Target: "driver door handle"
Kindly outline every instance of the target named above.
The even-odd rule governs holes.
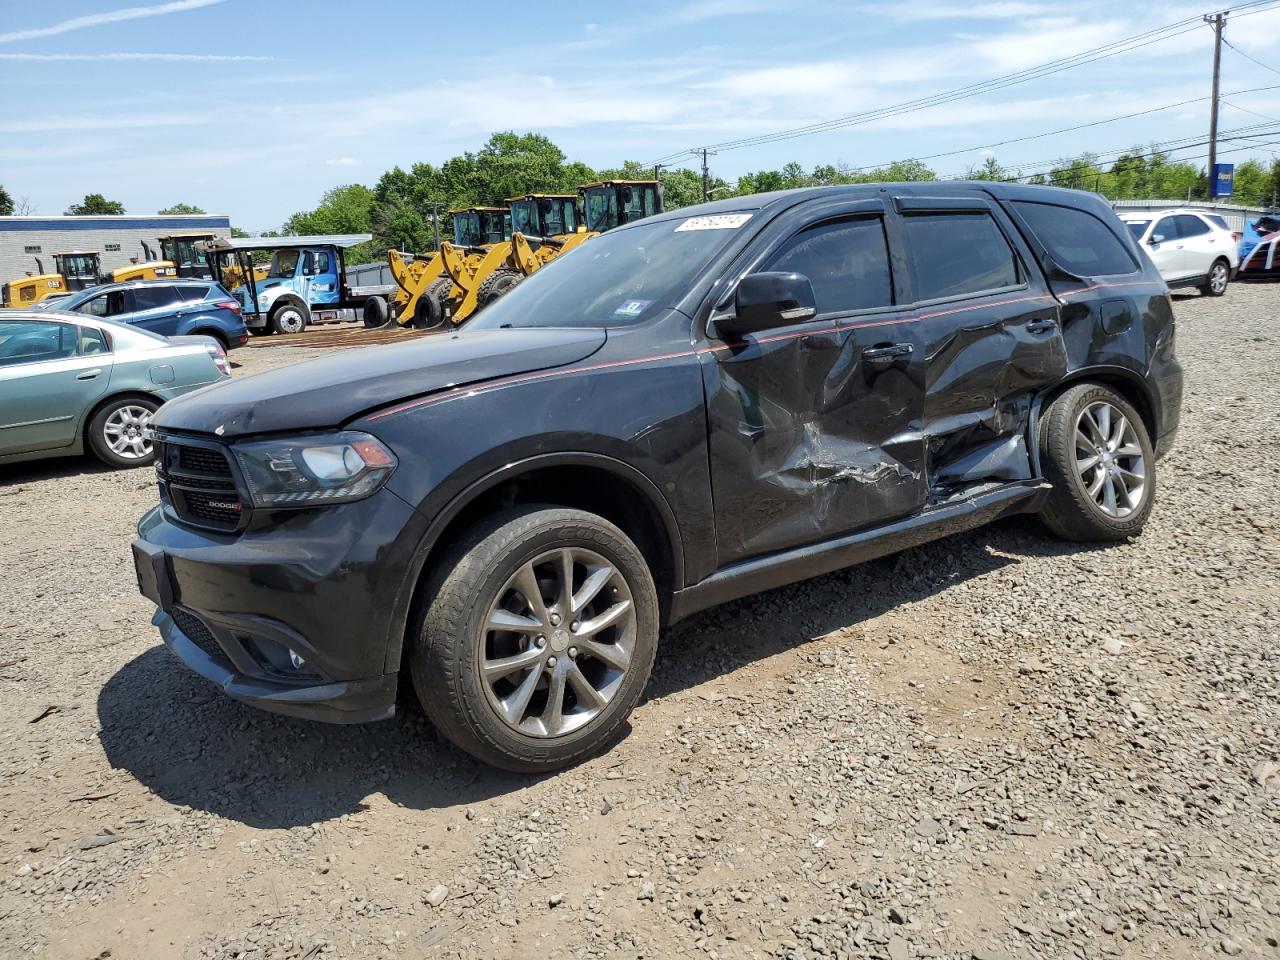
[[[94,368],[77,374],[76,380],[81,381],[87,381],[95,379],[101,372],[101,368]]]
[[[910,342],[875,346],[867,348],[862,351],[862,358],[869,363],[877,365],[888,365],[898,358],[912,354],[915,346]]]
[[[1032,333],[1039,333],[1051,331],[1057,327],[1057,321],[1049,318],[1042,318],[1029,321],[1025,326],[1026,330]]]

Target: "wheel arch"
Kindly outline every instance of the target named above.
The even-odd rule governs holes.
[[[1112,389],[1135,408],[1141,417],[1149,438],[1154,445],[1159,435],[1159,424],[1156,409],[1156,402],[1146,381],[1135,371],[1119,366],[1093,366],[1073,371],[1036,398],[1032,414],[1029,446],[1033,454],[1034,461],[1033,465],[1036,475],[1041,475],[1042,471],[1039,455],[1039,445],[1036,441],[1041,413],[1050,403],[1067,390],[1082,383],[1097,383]]]
[[[494,511],[521,504],[534,504],[581,509],[597,514],[615,524],[635,542],[649,565],[658,590],[661,620],[666,622],[671,596],[684,582],[684,553],[675,514],[657,485],[638,468],[608,455],[578,452],[541,454],[512,462],[472,482],[437,514],[420,541],[402,587],[388,647],[386,665],[388,672],[401,669],[410,631],[428,600],[427,591],[432,569],[466,530]]]
[[[94,403],[86,412],[79,430],[79,438],[85,450],[89,450],[89,428],[97,414],[106,406],[115,401],[126,399],[143,399],[152,401],[162,406],[166,402],[164,398],[154,393],[150,393],[141,389],[122,389],[115,392],[107,394]]]

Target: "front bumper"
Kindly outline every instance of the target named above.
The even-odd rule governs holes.
[[[388,490],[360,502],[298,512],[278,523],[232,535],[200,531],[178,522],[162,507],[143,517],[132,548],[139,590],[159,608],[152,621],[170,650],[191,669],[215,683],[234,698],[277,713],[336,723],[355,723],[391,717],[395,708],[400,652],[412,583],[408,583],[412,555],[421,535],[421,516]]]

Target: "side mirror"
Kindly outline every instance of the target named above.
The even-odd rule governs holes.
[[[809,320],[816,314],[816,304],[811,282],[803,274],[789,272],[764,272],[747,275],[739,282],[735,296],[735,313],[715,320],[717,334],[730,338],[739,338],[747,334]]]
[[[1152,234],[1148,241],[1149,245],[1157,245],[1165,240],[1164,234]]]

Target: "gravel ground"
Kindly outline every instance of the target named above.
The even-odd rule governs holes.
[[[1179,347],[1188,375],[1181,443],[1160,465],[1159,504],[1140,541],[1101,549],[1054,542],[1025,517],[711,611],[667,631],[652,682],[625,738],[610,752],[554,777],[514,777],[484,769],[438,740],[416,709],[368,727],[336,728],[273,717],[229,701],[160,648],[127,556],[134,522],[156,499],[149,471],[108,473],[82,461],[0,468],[0,638],[0,955],[78,958],[553,957],[954,957],[958,958],[1280,956],[1280,660],[1275,639],[1280,618],[1280,371],[1280,287],[1233,287],[1225,298],[1178,297]],[[246,369],[297,360],[304,351],[277,347],[239,350]]]

